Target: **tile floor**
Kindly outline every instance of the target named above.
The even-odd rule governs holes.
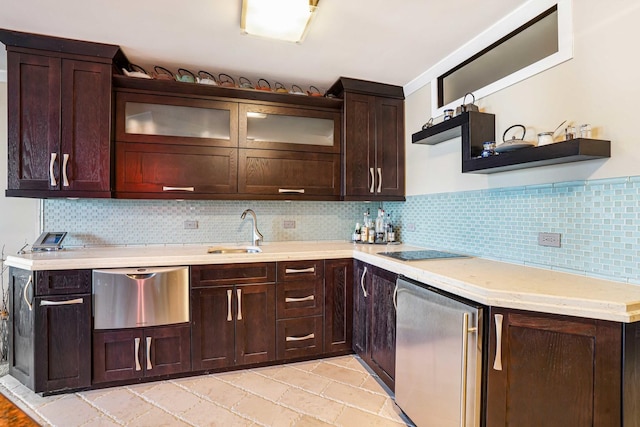
[[[410,426],[395,405],[392,397],[356,356],[342,356],[327,359],[217,374],[45,397],[33,393],[9,375],[0,378],[0,391],[41,424],[66,427],[77,426],[277,426],[319,427],[324,426]]]

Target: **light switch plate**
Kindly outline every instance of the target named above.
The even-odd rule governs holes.
[[[538,245],[542,246],[553,247],[561,247],[561,233],[552,233],[540,232],[538,235]]]
[[[283,223],[283,228],[286,229],[294,229],[296,228],[296,224],[295,220],[284,220]]]

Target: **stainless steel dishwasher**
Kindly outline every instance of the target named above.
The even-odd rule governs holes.
[[[481,410],[482,340],[483,309],[481,305],[448,294],[433,287],[399,277],[396,290],[397,312],[395,397],[397,404],[414,423],[421,427],[449,426],[476,427],[480,425]]]
[[[94,329],[110,329],[129,328],[164,325],[189,322],[189,268],[184,266],[174,267],[140,268],[107,269],[93,270],[93,303]]]

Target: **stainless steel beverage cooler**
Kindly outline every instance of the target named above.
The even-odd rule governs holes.
[[[93,303],[94,329],[111,329],[144,327],[189,322],[189,268],[184,266],[174,267],[140,268],[107,269],[93,270]]]
[[[482,336],[483,306],[446,293],[427,285],[401,278],[397,282],[397,323],[395,395],[396,403],[415,424],[421,427],[459,426],[464,427],[479,427],[481,422]]]

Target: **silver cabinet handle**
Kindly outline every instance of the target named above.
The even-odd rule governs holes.
[[[242,301],[241,302],[242,297],[242,293],[241,289],[238,289],[236,290],[238,302],[238,309],[237,320],[242,320],[242,305],[241,307]]]
[[[57,181],[55,177],[55,172],[54,170],[55,162],[57,158],[57,153],[51,153],[49,169],[50,179],[50,184],[53,188],[57,186]]]
[[[503,367],[502,366],[502,334],[503,314],[495,314],[494,318],[496,329],[496,350],[493,367],[494,370],[501,371]]]
[[[62,177],[63,175],[63,186],[65,187],[69,187],[69,183],[67,175],[67,167],[69,158],[69,154],[65,153],[64,152],[63,156]]]
[[[368,296],[368,294],[364,286],[364,282],[367,271],[367,267],[364,267],[363,274],[362,274],[360,282],[364,297],[367,298]]]
[[[32,311],[33,307],[31,303],[27,298],[27,292],[29,287],[33,280],[33,276],[31,275],[30,275],[23,291],[23,298],[27,305],[29,309],[29,311]]]
[[[301,194],[305,193],[305,190],[303,189],[291,189],[279,188],[278,192],[281,193],[292,193]]]
[[[297,302],[310,301],[314,301],[315,297],[314,295],[309,295],[309,296],[298,298],[293,298],[289,297],[285,298],[285,302],[289,303],[290,302]]]
[[[395,311],[397,312],[397,301],[398,287],[398,283],[396,282],[392,298]]]
[[[370,176],[371,180],[370,193],[374,193],[375,183],[375,181],[374,168],[370,168]]]
[[[177,187],[167,186],[163,186],[163,191],[181,191],[194,192],[196,188],[192,187]]]
[[[382,177],[381,168],[377,168],[378,178],[378,182],[377,193],[380,193],[381,191],[382,181]]]
[[[151,347],[152,337],[146,337],[146,369],[148,370],[152,370],[152,365],[150,355],[151,351]]]
[[[297,337],[287,336],[286,339],[287,342],[296,341],[300,341],[312,339],[316,338],[314,333],[310,333],[310,334],[301,337]]]
[[[298,269],[285,268],[285,273],[290,274],[311,273],[315,273],[315,267],[308,267],[310,268]]]
[[[462,364],[461,387],[461,405],[460,409],[461,419],[461,426],[464,427],[467,425],[466,420],[467,389],[468,354],[468,334],[470,333],[477,332],[477,327],[469,327],[469,313],[463,313],[462,332]]]
[[[83,302],[83,298],[78,298],[76,299],[64,301],[57,301],[41,300],[40,305],[41,306],[60,306],[67,305],[82,304]]]
[[[227,298],[228,306],[227,317],[227,321],[231,321],[233,320],[232,315],[232,290],[227,290]]]
[[[140,359],[139,355],[140,345],[140,338],[135,338],[134,341],[134,345],[135,349],[134,349],[135,369],[136,371],[140,371],[141,369]]]

